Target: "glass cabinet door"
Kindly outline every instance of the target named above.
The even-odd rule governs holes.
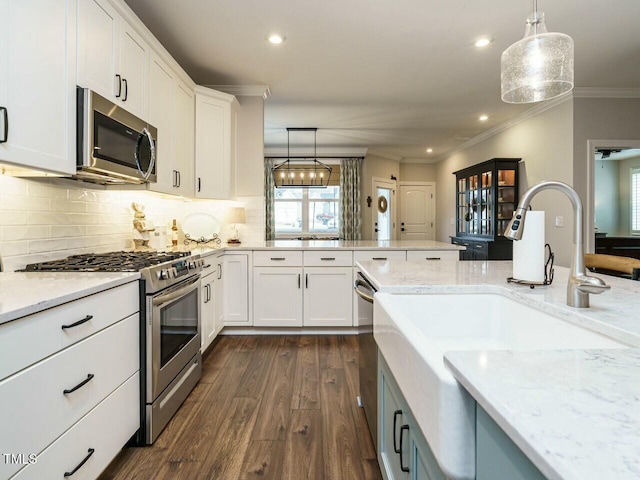
[[[516,185],[515,183],[516,173],[514,169],[499,169],[498,173],[497,224],[497,234],[503,236],[509,221],[512,217],[516,207]]]
[[[493,215],[494,201],[492,188],[493,186],[493,171],[487,171],[480,174],[479,202],[477,210],[479,221],[479,229],[478,233],[481,235],[493,235]]]
[[[461,178],[457,180],[458,184],[457,189],[458,192],[457,197],[457,210],[458,208],[457,216],[458,222],[457,229],[460,234],[469,232],[467,228],[468,223],[465,217],[467,212],[468,198],[469,195],[467,182],[467,178]]]

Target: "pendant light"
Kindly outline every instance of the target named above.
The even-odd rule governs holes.
[[[537,0],[533,0],[533,12],[527,19],[525,35],[523,39],[513,44],[502,53],[501,62],[501,99],[507,103],[533,103],[551,99],[571,91],[574,85],[574,44],[571,37],[561,33],[547,32],[543,12],[537,12]]]
[[[287,159],[279,164],[275,165],[272,169],[273,180],[276,188],[293,188],[297,187],[316,188],[325,188],[328,186],[332,170],[329,166],[317,160],[317,128],[287,128],[287,136],[288,140],[287,153]],[[310,131],[314,131],[314,147],[313,158],[306,157],[296,158],[291,158],[290,153],[290,133],[292,132]]]

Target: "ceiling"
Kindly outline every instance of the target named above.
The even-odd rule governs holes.
[[[596,150],[595,159],[598,160],[619,161],[637,157],[640,157],[640,149],[629,148],[621,147],[619,152],[612,151],[609,155],[604,157],[600,149]]]
[[[399,159],[435,159],[481,133],[531,107],[504,104],[500,99],[500,56],[503,50],[523,36],[525,20],[531,9],[530,0],[493,0],[487,3],[474,0],[325,0],[321,1],[287,0],[125,0],[134,11],[199,85],[268,85],[272,94],[265,103],[265,146],[286,147],[286,127],[318,127],[318,147],[366,147],[372,152]],[[548,30],[570,34],[575,42],[575,84],[580,87],[636,88],[640,86],[640,37],[637,26],[640,10],[639,0],[541,0],[538,9],[545,12]],[[282,32],[287,40],[277,47],[265,41],[268,33]],[[493,42],[482,50],[474,46],[475,40],[484,34],[493,37]],[[479,114],[489,114],[489,121],[478,122]],[[434,153],[425,153],[430,146]]]

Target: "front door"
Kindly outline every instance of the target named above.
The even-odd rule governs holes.
[[[395,232],[395,182],[390,182],[374,180],[373,185],[374,201],[375,203],[373,211],[373,239],[380,241],[395,240],[394,230]]]
[[[434,185],[401,185],[399,189],[400,195],[400,208],[401,212],[400,217],[400,240],[435,240],[434,200]]]

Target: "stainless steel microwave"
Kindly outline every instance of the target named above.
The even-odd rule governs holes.
[[[91,90],[77,87],[77,169],[76,178],[94,183],[107,184],[143,183],[156,182],[157,178],[156,148],[157,129]]]

